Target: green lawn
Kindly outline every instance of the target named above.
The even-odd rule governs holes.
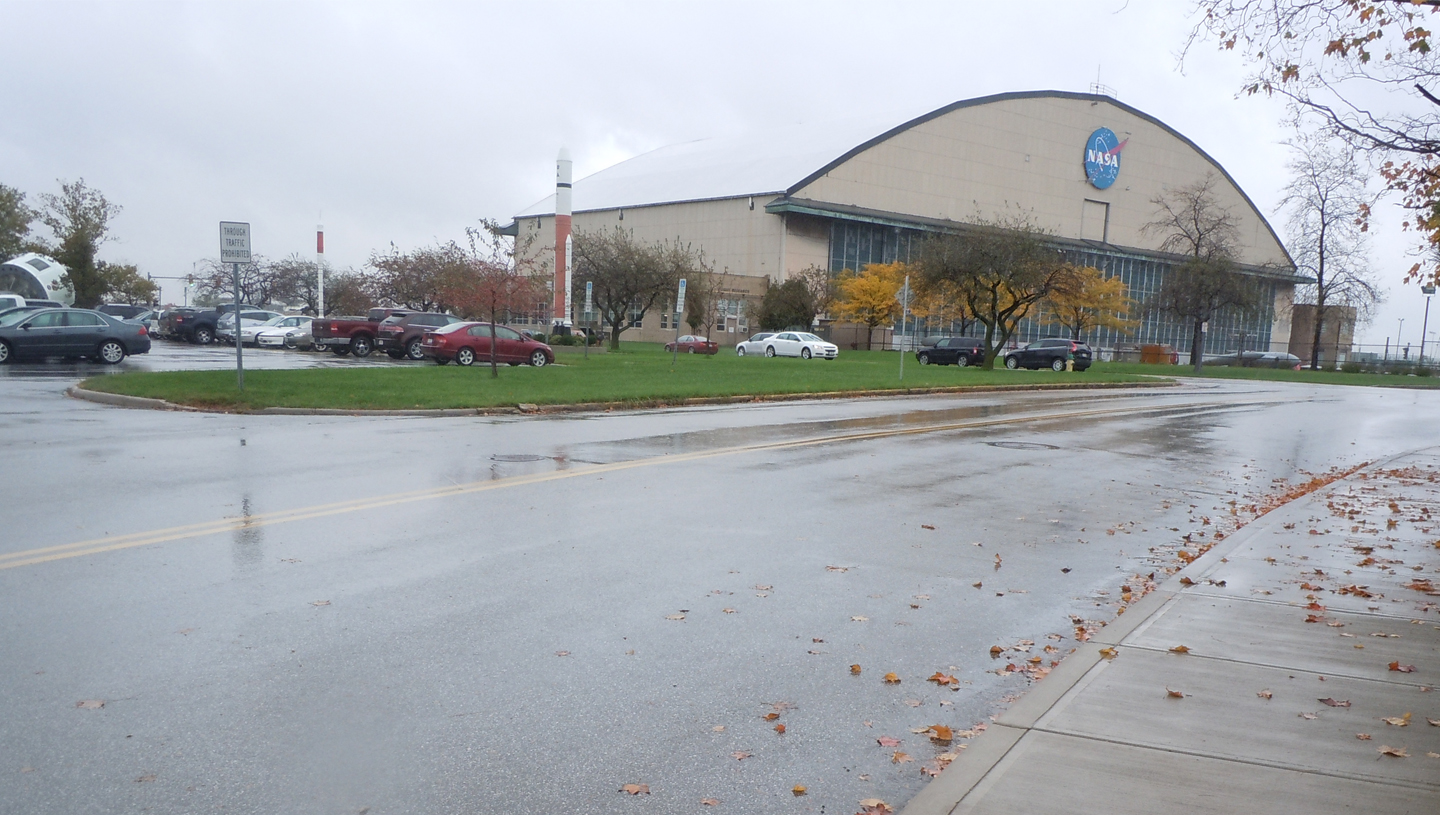
[[[1336,371],[1322,371],[1231,367],[1207,365],[1203,368],[1202,377],[1247,380],[1258,380],[1358,386],[1374,386],[1412,388],[1440,388],[1440,377],[1371,373],[1347,373]],[[1169,376],[1196,376],[1189,365],[1146,365],[1134,363],[1097,363],[1091,372],[1142,374],[1155,374]]]
[[[533,403],[543,405],[620,401],[640,405],[673,402],[688,398],[968,386],[1024,386],[1102,382],[1119,383],[1151,380],[1140,372],[1093,369],[1083,373],[962,369],[952,366],[919,366],[912,355],[907,356],[903,382],[899,377],[899,356],[893,352],[844,351],[835,361],[738,357],[728,348],[715,357],[682,354],[672,367],[671,356],[655,344],[622,343],[622,351],[583,357],[578,353],[558,354],[558,364],[539,369],[501,366],[499,379],[492,379],[487,365],[464,368],[426,363],[279,371],[247,370],[245,393],[237,392],[234,371],[194,371],[115,374],[85,380],[83,387],[104,392],[163,399],[174,403],[213,408],[252,409],[271,407],[362,409],[473,408]]]

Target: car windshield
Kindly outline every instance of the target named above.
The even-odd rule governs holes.
[[[821,338],[816,335],[807,333],[801,333],[797,335],[801,341],[810,342],[825,342]]]
[[[0,326],[9,326],[14,325],[33,313],[33,310],[16,310],[0,314]]]
[[[762,341],[775,335],[768,333],[762,333],[752,336],[750,339],[751,342]]]
[[[285,323],[285,317],[275,317],[265,321],[262,325],[262,327],[269,326],[276,326]]]

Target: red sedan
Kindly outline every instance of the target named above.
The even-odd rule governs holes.
[[[689,335],[681,335],[676,342],[669,343],[664,347],[667,352],[674,352],[678,344],[679,351],[685,353],[714,355],[718,353],[718,343],[711,341],[704,337]]]
[[[487,364],[490,360],[492,329],[495,340],[495,353],[497,362],[513,365],[528,364],[539,368],[554,361],[553,351],[548,345],[531,339],[508,327],[474,322],[460,322],[426,332],[421,347],[422,356],[433,358],[441,366],[453,361],[462,366],[469,366],[476,363]]]

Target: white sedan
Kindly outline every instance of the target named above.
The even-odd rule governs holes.
[[[242,340],[248,332],[253,331],[253,342],[260,347],[284,347],[291,348],[308,347],[314,344],[310,329],[313,317],[303,316],[287,316],[270,321],[264,326],[242,330]]]
[[[811,333],[790,331],[777,333],[761,341],[765,357],[786,356],[799,357],[803,359],[819,358],[834,359],[838,356],[838,347]]]
[[[754,356],[763,355],[765,347],[765,341],[775,336],[775,332],[765,332],[753,335],[748,339],[737,344],[736,349],[737,356],[745,356],[750,355]]]

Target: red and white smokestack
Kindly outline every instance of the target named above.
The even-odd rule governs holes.
[[[324,299],[324,239],[323,224],[317,226],[317,247],[316,251],[317,259],[317,312],[316,317],[323,318],[325,314]]]
[[[562,147],[557,157],[556,172],[555,244],[554,317],[556,324],[571,326],[572,286],[573,276],[571,260],[572,202],[572,164],[568,150]]]

